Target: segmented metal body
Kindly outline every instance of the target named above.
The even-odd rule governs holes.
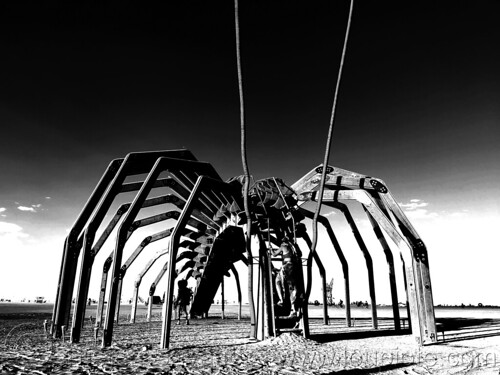
[[[272,253],[285,241],[291,243],[297,259],[306,266],[306,277],[299,276],[298,280],[305,280],[302,298],[304,302],[301,329],[304,335],[308,336],[307,305],[312,283],[312,262],[316,262],[323,283],[324,323],[328,323],[325,270],[318,252],[310,250],[303,260],[298,238],[311,247],[304,221],[312,219],[313,213],[303,207],[304,203],[318,200],[318,187],[323,166],[316,167],[289,188],[281,178],[271,177],[254,182],[249,191],[251,232],[258,238],[259,249],[249,259],[245,246],[245,232],[248,222],[243,207],[243,175],[224,182],[210,164],[198,161],[189,150],[167,150],[132,154],[112,162],[76,221],[66,240],[52,323],[52,332],[55,337],[61,336],[61,326],[68,327],[73,289],[77,283],[77,294],[71,330],[71,342],[78,342],[84,317],[91,274],[95,257],[106,242],[114,241],[115,247],[100,267],[103,271],[98,312],[103,314],[108,272],[111,279],[105,322],[98,316],[95,323],[103,329],[103,346],[111,345],[113,325],[118,323],[122,284],[128,269],[150,244],[164,239],[168,240],[167,248],[156,253],[136,279],[132,310],[135,314],[139,288],[143,276],[157,259],[166,256],[165,263],[149,290],[151,298],[163,275],[167,276],[161,340],[162,347],[169,347],[171,308],[176,277],[193,278],[198,282],[191,310],[202,314],[207,312],[224,275],[238,276],[234,264],[240,260],[249,266],[257,265],[261,270],[263,291],[260,295],[267,309],[266,318],[267,335],[274,335],[287,324],[278,317],[284,312],[275,309],[272,271],[274,262],[280,262]],[[356,201],[362,205],[384,252],[388,265],[396,331],[400,328],[393,255],[384,236],[389,236],[398,247],[402,258],[413,332],[421,344],[434,342],[436,337],[427,252],[425,246],[382,180],[327,165],[325,190],[322,197],[325,206],[340,211],[345,217],[365,258],[369,281],[373,327],[377,328],[376,306],[372,257],[344,201]],[[320,215],[319,222],[324,226],[342,266],[345,286],[346,325],[350,327],[349,266],[327,218]],[[165,229],[145,236],[129,257],[122,261],[125,246],[137,229],[168,221]],[[120,193],[136,191],[133,202],[122,203],[96,241],[96,233],[115,199]],[[161,213],[138,220],[139,212],[148,207],[166,207]],[[151,196],[154,188],[169,189],[169,195]],[[148,174],[142,181],[125,182],[127,177]],[[239,301],[241,310],[241,292],[238,288]],[[75,272],[80,261],[80,273]]]

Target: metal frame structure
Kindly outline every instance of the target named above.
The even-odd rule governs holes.
[[[114,325],[118,323],[122,283],[128,269],[152,242],[165,240],[168,247],[155,253],[136,278],[130,322],[135,322],[138,292],[143,276],[160,256],[169,256],[149,290],[150,298],[164,275],[168,275],[164,284],[166,288],[162,317],[161,348],[169,347],[174,285],[177,277],[195,278],[197,282],[192,308],[192,312],[203,315],[207,313],[213,297],[229,271],[235,276],[241,313],[241,292],[234,262],[243,261],[249,268],[258,265],[257,289],[254,294],[257,298],[257,339],[279,334],[283,330],[275,309],[272,264],[280,261],[271,255],[284,237],[301,238],[310,249],[311,242],[302,220],[313,217],[313,213],[301,207],[305,202],[316,201],[323,166],[313,169],[289,188],[275,178],[266,180],[263,191],[252,187],[252,231],[258,243],[257,255],[247,259],[245,245],[246,224],[241,185],[232,180],[224,182],[210,164],[198,161],[189,150],[166,150],[131,154],[110,164],[72,228],[65,242],[51,331],[55,338],[61,336],[61,326],[68,326],[74,286],[78,284],[71,328],[71,342],[79,342],[88,292],[95,257],[116,228],[115,247],[104,262],[96,325],[103,327],[102,346],[111,346]],[[420,345],[437,341],[427,251],[422,241],[394,199],[383,181],[334,167],[327,167],[327,180],[322,199],[325,205],[343,213],[365,258],[369,281],[373,328],[377,328],[376,304],[372,257],[344,201],[354,200],[362,205],[382,248],[388,265],[395,330],[401,330],[393,255],[386,239],[385,234],[398,246],[401,254],[413,334]],[[304,336],[309,336],[307,304],[312,286],[312,262],[318,266],[323,286],[324,324],[328,324],[325,268],[317,252],[309,251],[306,261],[306,272],[300,328]],[[324,216],[318,220],[324,226],[342,267],[346,302],[346,326],[351,326],[348,262],[329,222]],[[125,246],[137,228],[173,220],[174,225],[145,237],[126,260],[122,261]],[[133,201],[120,206],[96,242],[96,232],[118,194],[124,192],[136,192]],[[140,210],[153,206],[164,211],[158,214],[137,220]],[[108,274],[111,281],[104,324],[102,319]],[[153,188],[169,188],[169,194],[150,198]],[[146,175],[142,182],[124,183],[128,176]],[[300,266],[300,280],[305,280]],[[148,311],[148,320],[151,316],[151,302]],[[185,261],[181,267],[175,267],[181,261]],[[295,241],[296,250],[300,253],[300,249]],[[79,261],[80,273],[76,274]]]
[[[146,264],[141,272],[137,276],[134,283],[134,287],[132,301],[132,305],[130,319],[130,323],[135,323],[137,309],[137,305],[139,297],[139,288],[141,284],[142,280],[144,276],[150,269],[155,262],[161,257],[168,254],[168,249],[163,249],[156,252],[153,256]],[[148,306],[151,305],[148,301]],[[152,299],[149,300],[152,301]],[[150,316],[147,317],[150,318]]]
[[[405,282],[412,332],[417,342],[422,345],[430,344],[437,341],[435,320],[427,248],[393,197],[384,181],[379,179],[335,167],[327,166],[326,182],[323,200],[326,205],[341,210],[344,214],[351,227],[366,260],[368,272],[371,273],[371,261],[361,239],[360,235],[350,217],[347,206],[340,203],[342,201],[354,200],[362,205],[376,235],[383,249],[389,268],[389,280],[391,287],[391,295],[396,329],[400,330],[399,313],[397,306],[397,295],[393,257],[382,230],[386,233],[398,247],[403,263]],[[323,166],[321,165],[312,170],[293,185],[292,189],[298,194],[299,204],[316,199]],[[370,285],[370,294],[373,302],[375,296]],[[369,283],[373,283],[373,278],[369,277]],[[372,317],[375,312],[372,305]]]

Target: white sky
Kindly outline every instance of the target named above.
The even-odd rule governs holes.
[[[429,252],[430,268],[435,304],[479,303],[500,305],[500,295],[495,292],[500,280],[498,269],[500,257],[497,235],[500,225],[500,216],[496,207],[478,212],[471,208],[464,208],[458,211],[436,210],[439,205],[416,198],[401,203],[401,205],[426,244]],[[53,207],[54,200],[47,197],[40,203],[24,204],[14,201],[15,213],[12,208],[0,207],[0,298],[9,298],[13,300],[31,299],[37,296],[45,296],[49,301],[54,299],[66,228],[49,225],[42,220]],[[367,276],[364,259],[354,240],[352,233],[339,213],[326,211],[349,263],[350,268],[351,300],[369,300]],[[373,258],[377,298],[377,303],[390,304],[390,295],[385,258],[379,245],[359,207],[350,205],[351,210]],[[340,264],[324,232],[320,230],[318,250],[327,271],[327,282],[334,278],[334,295],[336,302],[343,298],[343,285]],[[128,272],[124,282],[123,299],[128,300],[132,294],[133,282],[150,255],[165,246],[165,242],[160,241],[149,246]],[[97,299],[103,261],[110,253],[113,240],[96,257],[89,296]],[[143,298],[147,297],[149,287],[164,262],[160,259],[145,277],[141,285],[140,294]],[[399,301],[405,301],[399,252],[389,239],[396,263]],[[140,232],[132,236],[125,250],[124,260],[148,233]],[[311,300],[321,300],[321,287],[319,275],[315,269]],[[231,302],[237,300],[234,280],[226,280],[226,299]],[[238,269],[244,298],[246,302],[247,276],[244,265],[240,262]],[[157,289],[156,295],[163,295],[164,279]],[[160,230],[166,227],[162,223],[148,230]]]

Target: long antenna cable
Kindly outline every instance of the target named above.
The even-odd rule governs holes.
[[[251,250],[251,229],[252,223],[248,201],[250,178],[250,176],[247,159],[246,144],[246,130],[244,106],[243,85],[241,61],[240,42],[239,11],[239,4],[238,0],[234,0],[235,29],[236,39],[236,53],[237,61],[238,83],[239,93],[240,111],[241,157],[244,175],[244,185],[243,190],[244,208],[247,221],[246,245],[246,249],[248,261],[248,296],[251,321],[251,331],[250,336],[256,339],[255,311],[253,297],[253,258]]]
[[[325,151],[320,186],[316,209],[313,219],[313,236],[311,248],[311,252],[313,255],[316,250],[318,235],[318,220],[322,204],[327,170],[328,165],[333,132],[335,120],[337,99],[341,80],[342,72],[346,51],[352,16],[354,0],[351,0],[344,42],[339,69],[332,108],[329,129]],[[306,294],[306,298],[308,298],[310,293],[309,289]]]

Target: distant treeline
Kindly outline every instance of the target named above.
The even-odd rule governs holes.
[[[439,304],[435,306],[438,307],[446,307],[467,308],[472,308],[476,307],[481,308],[496,308],[500,307],[500,306],[496,305],[485,305],[481,303],[476,304],[478,305],[469,304],[467,305],[462,303],[462,304],[455,305],[453,304]]]

